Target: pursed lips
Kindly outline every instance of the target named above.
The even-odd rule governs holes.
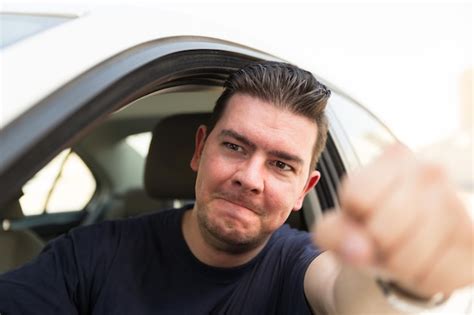
[[[225,201],[233,204],[239,207],[242,207],[247,209],[253,212],[259,216],[262,212],[258,206],[253,203],[233,195],[219,193],[215,198],[224,200]]]

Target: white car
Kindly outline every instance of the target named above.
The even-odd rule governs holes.
[[[1,13],[2,39],[0,52],[2,67],[2,117],[0,121],[0,217],[3,229],[0,233],[0,273],[25,262],[38,253],[44,243],[76,226],[135,215],[193,200],[193,174],[188,166],[193,146],[195,126],[204,121],[211,110],[228,74],[246,64],[261,60],[284,60],[284,56],[275,57],[275,47],[260,47],[257,40],[265,35],[265,30],[255,30],[255,34],[235,34],[220,26],[188,16],[128,9],[124,11],[48,11],[9,10]],[[330,87],[333,92],[328,107],[330,134],[327,146],[318,165],[323,177],[316,189],[308,194],[302,210],[291,218],[291,225],[307,230],[321,213],[337,205],[337,184],[346,172],[368,162],[395,138],[387,128],[362,106],[314,72],[315,76]],[[150,141],[153,148],[148,152]]]

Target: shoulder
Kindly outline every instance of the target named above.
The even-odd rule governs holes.
[[[295,263],[302,263],[306,265],[317,257],[322,251],[313,243],[311,234],[307,231],[303,231],[292,228],[286,224],[275,231],[270,240],[268,246],[268,250],[271,255],[279,255],[281,259],[284,257],[288,262]]]
[[[307,244],[305,243],[312,244],[311,238],[311,234],[306,231],[302,231],[291,227],[287,224],[285,224],[275,231],[271,238],[270,242],[272,242],[283,245],[292,245],[296,243]]]

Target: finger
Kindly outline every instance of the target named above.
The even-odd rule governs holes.
[[[395,187],[385,196],[381,196],[381,200],[373,207],[378,211],[374,211],[371,217],[367,219],[366,224],[370,234],[373,238],[378,247],[382,259],[387,253],[396,252],[398,247],[410,240],[419,229],[424,227],[424,218],[428,219],[432,216],[435,209],[439,209],[440,205],[440,200],[444,200],[443,193],[446,189],[445,179],[446,177],[441,168],[435,165],[425,164],[427,165],[412,165],[417,168],[410,168],[409,172],[410,176],[405,176],[404,180]],[[444,231],[438,230],[439,234]]]
[[[427,292],[427,294],[431,295],[442,292],[448,295],[453,291],[467,285],[471,285],[474,281],[473,260],[472,241],[473,237],[472,232],[472,227],[471,225],[470,245],[466,241],[457,242],[455,241],[444,250],[443,254],[432,261],[432,266],[425,276],[424,278],[417,279],[417,286],[421,292]]]
[[[406,233],[408,236],[402,239],[400,243],[392,246],[392,250],[386,253],[384,264],[389,272],[395,275],[400,280],[406,283],[415,285],[420,277],[423,277],[434,261],[445,249],[448,245],[452,235],[455,231],[455,222],[454,218],[446,213],[447,203],[439,203],[435,197],[445,198],[442,195],[446,193],[443,189],[444,183],[431,183],[423,193],[424,203],[418,205],[424,209],[422,216],[418,216],[411,233]]]
[[[359,219],[363,219],[372,214],[374,210],[374,204],[380,203],[384,196],[390,193],[405,176],[406,170],[411,170],[416,162],[413,156],[406,147],[400,144],[391,146],[378,158],[374,162],[345,179],[342,184],[340,190],[340,197],[341,207],[350,215]]]
[[[431,294],[442,292],[449,294],[454,290],[474,283],[474,224],[463,205],[457,197],[453,195],[451,199],[453,207],[449,208],[452,216],[456,218],[454,224],[455,228],[451,236],[446,245],[432,261],[425,273],[416,279],[420,289]]]
[[[335,254],[346,262],[357,265],[366,265],[371,264],[375,261],[373,253],[374,253],[373,245],[370,238],[359,224],[339,211],[333,211],[322,218],[315,228],[315,242],[321,249],[333,251]]]

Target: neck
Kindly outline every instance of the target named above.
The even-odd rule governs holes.
[[[185,241],[195,257],[203,263],[213,267],[228,268],[240,266],[248,262],[256,256],[263,249],[266,244],[266,242],[256,248],[240,253],[230,253],[216,248],[207,242],[206,241],[199,227],[195,209],[185,212],[182,223],[182,229]]]

